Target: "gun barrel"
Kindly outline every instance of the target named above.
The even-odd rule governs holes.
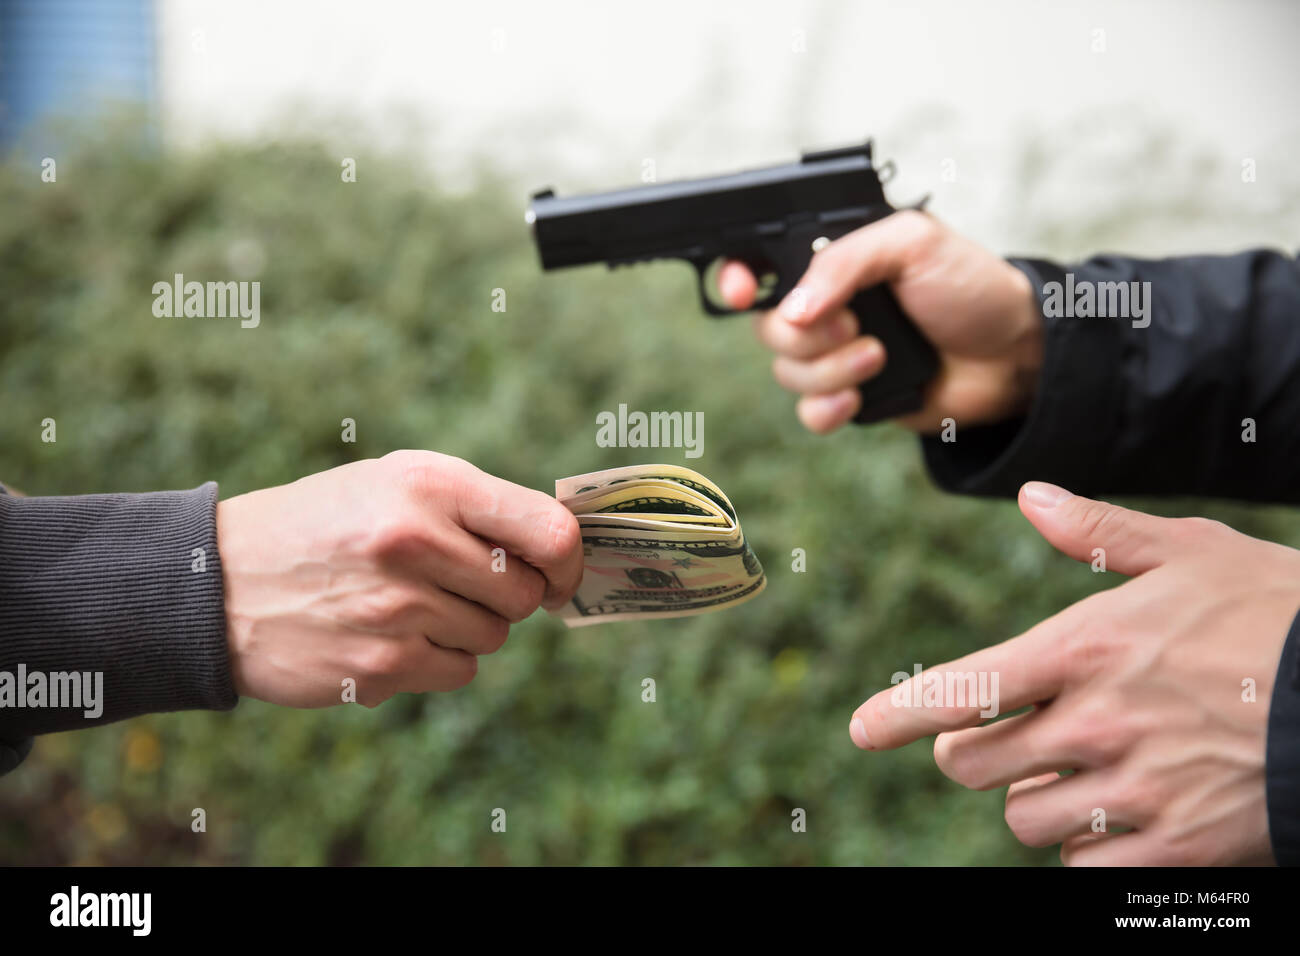
[[[543,267],[547,270],[602,261],[611,265],[666,256],[693,258],[710,257],[735,233],[779,234],[793,221],[819,220],[829,222],[866,217],[870,209],[886,203],[868,143],[863,146],[805,154],[799,162],[724,175],[559,198],[547,189],[534,195],[526,220],[531,224]]]

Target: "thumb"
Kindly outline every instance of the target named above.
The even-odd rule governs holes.
[[[1022,512],[1046,540],[1063,553],[1079,561],[1092,562],[1100,558],[1104,560],[1106,569],[1130,576],[1141,574],[1164,563],[1175,551],[1173,521],[1072,494],[1063,488],[1043,482],[1028,482],[1020,489],[1019,504]]]

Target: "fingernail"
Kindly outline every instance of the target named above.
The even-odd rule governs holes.
[[[882,351],[881,343],[873,339],[866,339],[858,348],[852,359],[853,370],[860,373],[869,371],[875,368],[879,361]]]
[[[811,305],[809,291],[803,287],[796,287],[788,293],[779,306],[779,311],[787,321],[800,322],[804,320],[809,313]]]
[[[866,731],[865,726],[860,718],[854,717],[850,726],[850,735],[854,744],[861,749],[870,750],[872,746]]]
[[[831,328],[831,334],[834,342],[848,342],[859,334],[859,327],[856,318],[851,315],[843,315]]]
[[[1024,487],[1023,492],[1027,501],[1037,507],[1044,508],[1053,508],[1072,496],[1072,493],[1061,487],[1048,483],[1035,481],[1027,483]]]
[[[830,418],[836,418],[846,413],[853,401],[853,394],[848,390],[828,396],[819,396],[815,398],[816,403],[822,407],[826,416]]]

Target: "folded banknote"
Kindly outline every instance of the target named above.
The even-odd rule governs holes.
[[[573,600],[556,613],[572,628],[612,620],[636,620],[688,616],[734,606],[757,596],[766,587],[763,569],[744,537],[733,506],[722,491],[707,478],[687,468],[671,465],[636,465],[565,478],[556,482],[556,498],[577,516],[583,539],[585,567],[582,583]]]

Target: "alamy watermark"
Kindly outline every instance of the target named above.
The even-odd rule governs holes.
[[[703,453],[704,412],[654,411],[649,413],[635,410],[629,412],[626,404],[619,404],[617,413],[608,410],[599,412],[596,417],[597,430],[596,441],[598,447],[658,448],[662,447],[683,448],[686,458],[699,458]]]
[[[49,921],[51,926],[57,928],[96,927],[111,927],[129,928],[134,936],[148,936],[151,931],[151,910],[152,894],[148,892],[99,893],[82,891],[78,885],[72,885],[68,893],[55,893],[50,897],[51,910]]]
[[[15,708],[81,709],[86,719],[97,719],[103,714],[103,672],[47,672],[36,670],[29,671],[25,664],[19,663],[15,672],[0,670],[0,709]]]
[[[898,707],[939,708],[961,708],[976,706],[980,708],[980,716],[985,719],[996,717],[999,712],[999,671],[924,671],[921,664],[915,663],[912,673],[896,672],[891,676],[891,684],[895,685],[890,697],[892,705]]]
[[[241,328],[257,328],[260,323],[260,281],[186,282],[182,273],[176,273],[173,282],[160,281],[153,284],[152,291],[155,297],[152,311],[154,316],[162,318],[184,317],[207,318],[239,317]]]
[[[1134,328],[1145,328],[1150,325],[1152,300],[1150,281],[1112,282],[1096,282],[1089,280],[1076,280],[1074,274],[1066,272],[1064,283],[1052,281],[1043,285],[1043,312],[1045,317],[1115,318],[1130,319]]]

